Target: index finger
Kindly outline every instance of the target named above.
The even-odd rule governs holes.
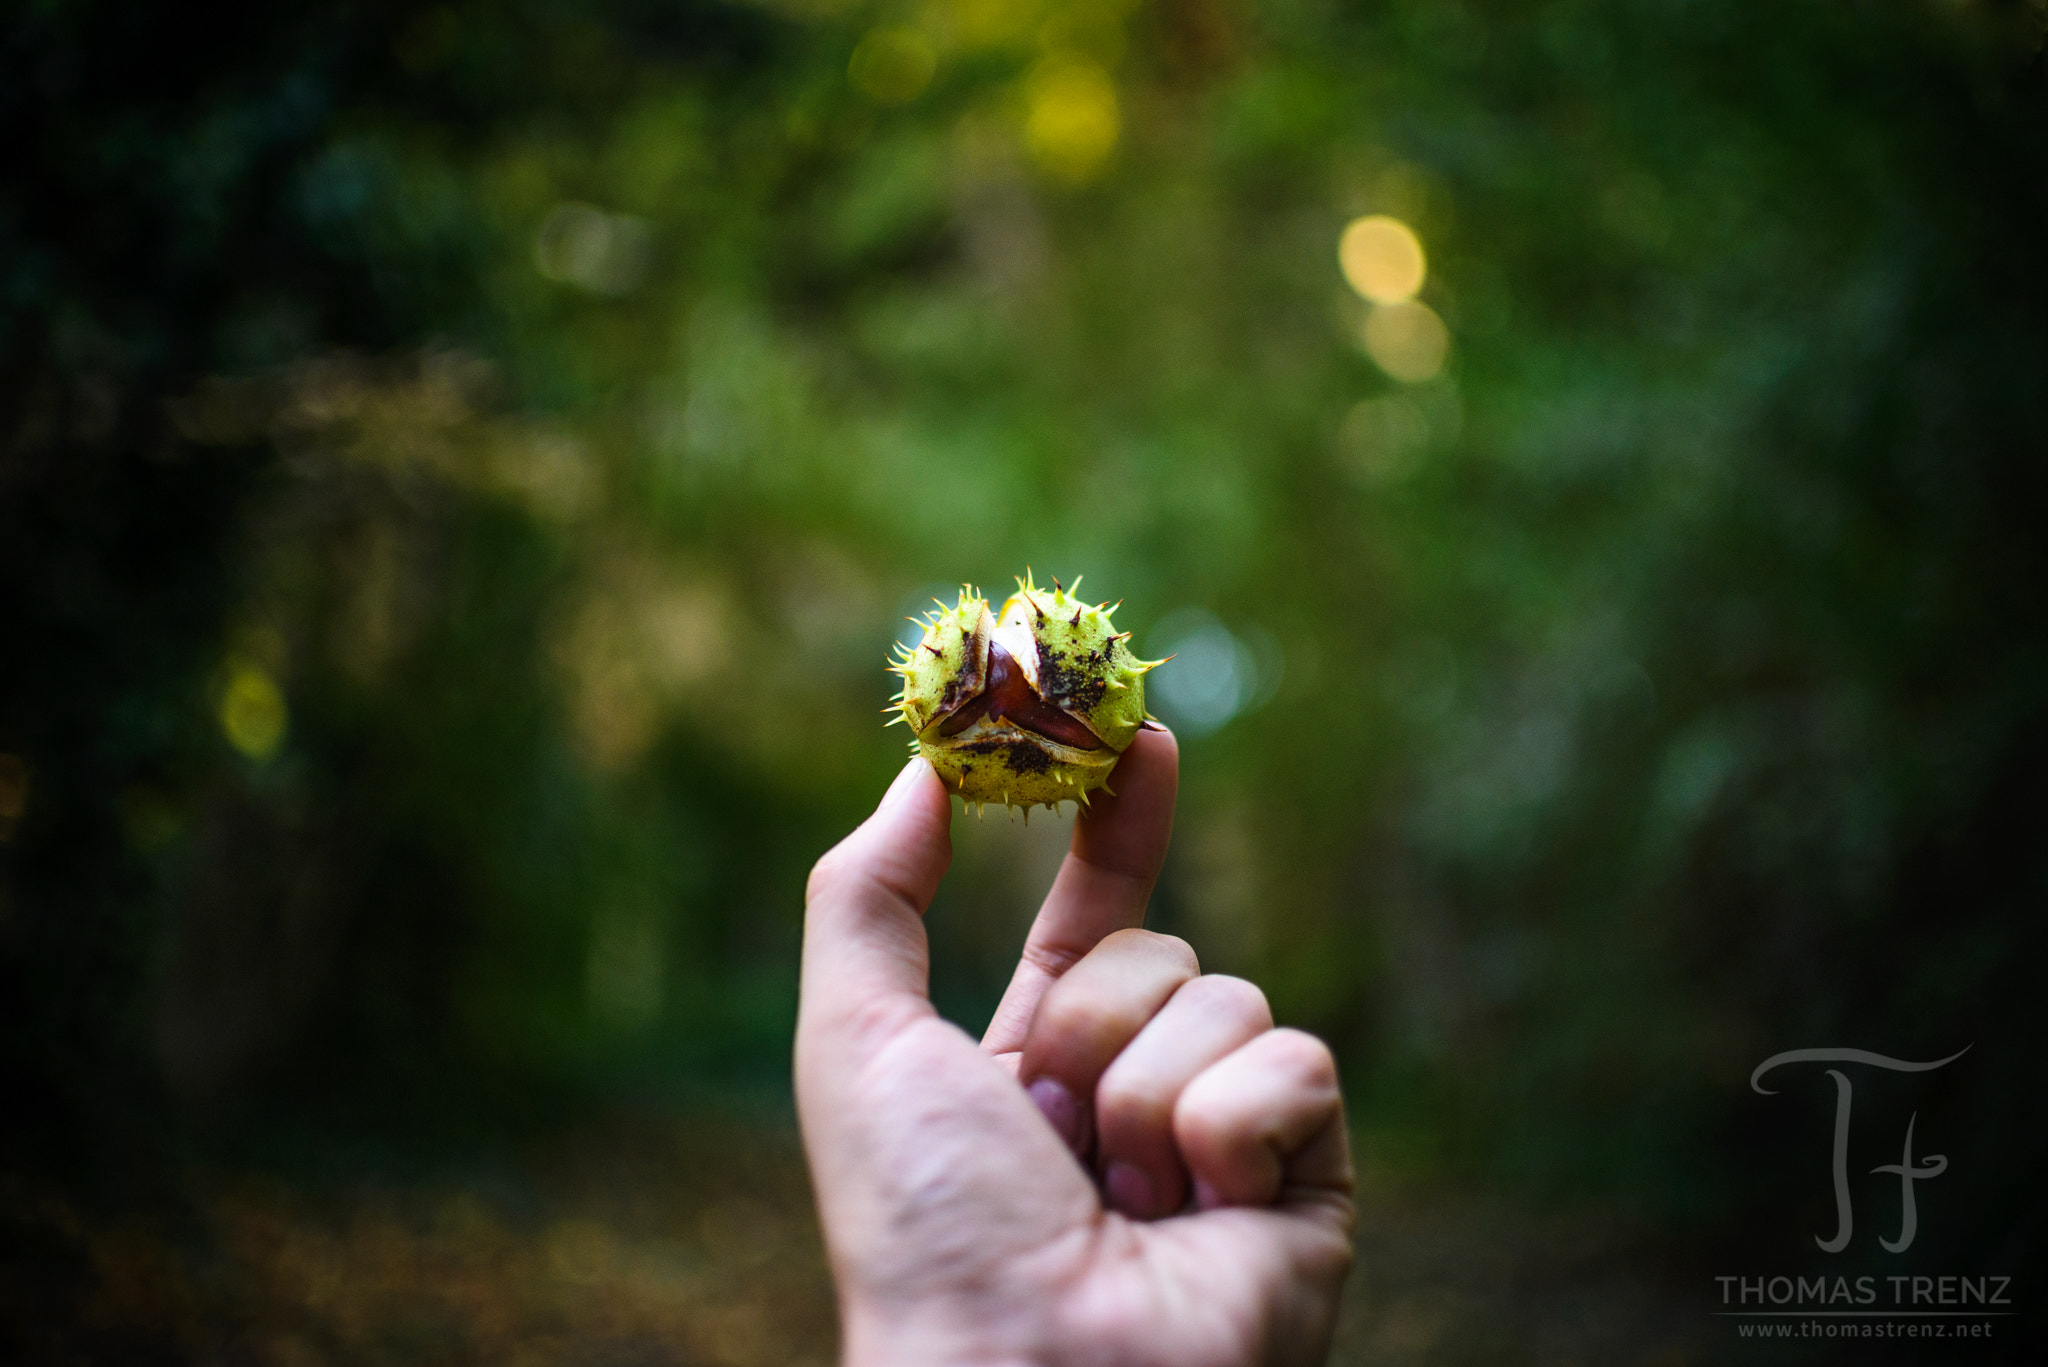
[[[984,1035],[983,1049],[1000,1055],[1021,1049],[1039,1000],[1054,982],[1112,932],[1142,925],[1145,909],[1163,863],[1171,833],[1178,774],[1177,742],[1169,730],[1141,730],[1112,773],[1118,794],[1098,793],[1076,820],[1070,850],[1027,937],[1016,972]]]

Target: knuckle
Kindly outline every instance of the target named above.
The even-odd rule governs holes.
[[[1199,962],[1191,945],[1180,937],[1137,928],[1116,931],[1104,938],[1098,947],[1126,951],[1137,951],[1177,962],[1191,972],[1199,972]]]
[[[806,905],[810,905],[844,883],[845,858],[842,845],[836,845],[818,858],[813,865],[807,880],[805,896]]]
[[[1211,1154],[1232,1148],[1235,1136],[1234,1112],[1223,1097],[1197,1080],[1180,1093],[1171,1110],[1171,1124],[1177,1142],[1192,1154]]]
[[[1045,973],[1047,977],[1056,980],[1061,978],[1086,955],[1082,952],[1062,945],[1027,942],[1020,956],[1023,961]]]
[[[1103,1076],[1097,1088],[1096,1105],[1099,1113],[1107,1115],[1113,1114],[1141,1121],[1162,1121],[1171,1115],[1172,1098],[1156,1085],[1113,1064]]]
[[[1263,991],[1246,979],[1224,974],[1206,974],[1193,979],[1182,986],[1178,993],[1200,1007],[1232,1018],[1261,1030],[1271,1029],[1272,1023],[1270,1006]]]
[[[1336,1090],[1338,1081],[1335,1059],[1327,1044],[1315,1036],[1294,1028],[1278,1028],[1267,1035],[1267,1048],[1272,1052],[1274,1065],[1288,1071],[1299,1084],[1319,1089]]]
[[[1093,1037],[1111,1026],[1118,1017],[1114,1003],[1087,989],[1089,985],[1073,979],[1063,979],[1042,1001],[1030,1032],[1036,1041],[1061,1042]]]

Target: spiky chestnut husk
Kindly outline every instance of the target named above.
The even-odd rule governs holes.
[[[921,641],[900,651],[891,667],[905,682],[890,710],[914,732],[913,748],[924,755],[949,789],[979,808],[991,803],[1024,809],[1071,800],[1085,804],[1141,729],[1152,722],[1144,707],[1143,676],[1164,661],[1140,661],[1111,622],[1112,607],[1085,603],[1054,579],[1050,593],[1036,585],[1027,573],[998,615],[972,587],[964,584],[956,605],[911,621],[925,627]]]

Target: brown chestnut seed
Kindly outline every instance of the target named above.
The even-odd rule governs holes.
[[[1022,729],[1076,749],[1095,750],[1102,748],[1102,741],[1083,723],[1043,701],[1013,656],[997,641],[990,641],[989,683],[980,695],[963,705],[939,726],[940,736],[953,737],[984,717],[991,721],[1008,720]]]

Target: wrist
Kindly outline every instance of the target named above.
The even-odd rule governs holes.
[[[965,1313],[932,1313],[929,1309],[878,1305],[842,1305],[841,1367],[1040,1367],[1042,1359],[1019,1341],[1023,1335],[1006,1332],[1002,1316],[979,1317]]]

